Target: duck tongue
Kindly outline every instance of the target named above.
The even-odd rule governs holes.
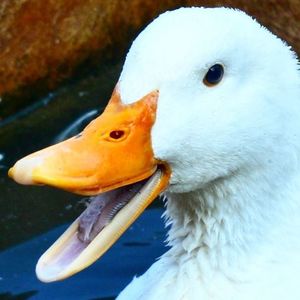
[[[77,235],[79,240],[84,243],[90,243],[106,225],[110,223],[113,218],[139,191],[145,183],[145,180],[126,186],[122,187],[90,198],[90,202],[87,208],[81,215],[79,218],[78,233]]]

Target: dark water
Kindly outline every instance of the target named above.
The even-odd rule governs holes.
[[[73,277],[61,282],[50,284],[42,284],[35,278],[34,269],[39,257],[59,235],[66,226],[66,222],[70,222],[78,216],[84,207],[82,197],[48,187],[42,187],[22,186],[15,183],[7,177],[7,170],[15,161],[28,154],[76,134],[93,118],[101,112],[109,99],[120,72],[120,64],[113,64],[100,67],[87,76],[75,80],[60,88],[43,99],[37,100],[33,106],[28,107],[7,119],[0,121],[0,299],[112,299],[131,280],[134,275],[143,273],[163,251],[164,227],[160,216],[162,212],[161,204],[156,204],[140,218],[101,260],[88,269]]]
[[[41,299],[109,299],[113,299],[132,279],[134,275],[139,275],[145,272],[148,268],[164,251],[162,240],[164,239],[164,227],[161,218],[162,208],[154,208],[148,210],[139,218],[110,250],[99,260],[89,268],[70,278],[63,281],[47,284],[42,283],[37,280],[34,273],[34,269],[36,262],[41,254],[66,229],[65,225],[60,226],[44,234],[1,252],[0,255],[0,299]]]

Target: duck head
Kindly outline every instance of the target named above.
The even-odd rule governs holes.
[[[242,12],[230,9],[185,8],[163,14],[151,23],[135,40],[127,56],[118,84],[104,113],[96,119],[78,136],[30,155],[19,161],[9,172],[10,176],[22,184],[47,184],[84,195],[95,195],[94,206],[75,221],[67,231],[42,257],[37,266],[37,274],[44,282],[61,279],[81,270],[103,254],[156,196],[167,188],[172,193],[183,193],[200,189],[217,179],[234,176],[243,170],[261,168],[288,154],[286,143],[299,147],[295,128],[299,128],[299,109],[294,95],[299,92],[298,83],[297,59],[294,54],[283,42]],[[94,213],[97,209],[101,211],[102,217]],[[86,220],[94,217],[94,222]],[[109,210],[110,203],[114,203]]]
[[[218,178],[229,176],[239,170],[265,165],[270,166],[272,161],[278,166],[286,160],[281,157],[288,145],[298,146],[299,107],[297,98],[299,94],[299,75],[296,56],[287,45],[243,12],[231,9],[219,8],[208,9],[204,8],[185,8],[165,13],[146,28],[137,38],[128,53],[120,79],[120,91],[123,103],[131,103],[153,89],[159,90],[159,97],[155,123],[152,129],[152,145],[155,157],[167,162],[172,170],[169,190],[173,192],[189,192],[200,188]]]

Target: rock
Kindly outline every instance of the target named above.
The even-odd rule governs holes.
[[[0,95],[12,92],[21,87],[29,85],[43,78],[48,78],[48,85],[52,86],[63,78],[71,74],[75,67],[93,54],[107,59],[122,54],[129,40],[142,25],[165,8],[172,6],[170,1],[164,1],[164,5],[152,4],[152,1],[135,0],[131,1],[77,0],[42,0],[2,0],[0,6],[0,79]]]
[[[161,12],[183,6],[227,6],[239,8],[249,13],[278,35],[289,42],[298,53],[300,53],[300,29],[298,25],[300,18],[300,0],[279,1],[273,0],[262,1],[258,0],[201,0],[165,0],[161,1],[145,0],[117,1],[90,0],[1,0],[0,7],[0,95],[4,100],[0,103],[0,120],[26,105],[28,101],[37,98],[56,86],[60,82],[74,73],[83,64],[91,68],[110,59],[118,60],[123,59],[131,41],[143,27]]]

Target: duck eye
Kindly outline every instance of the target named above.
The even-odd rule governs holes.
[[[210,67],[205,76],[203,80],[203,82],[205,85],[210,87],[213,86],[217,85],[222,79],[224,74],[224,69],[222,65],[220,64],[216,64],[211,67]]]
[[[110,137],[115,140],[122,138],[125,133],[123,130],[115,130],[110,132]]]

